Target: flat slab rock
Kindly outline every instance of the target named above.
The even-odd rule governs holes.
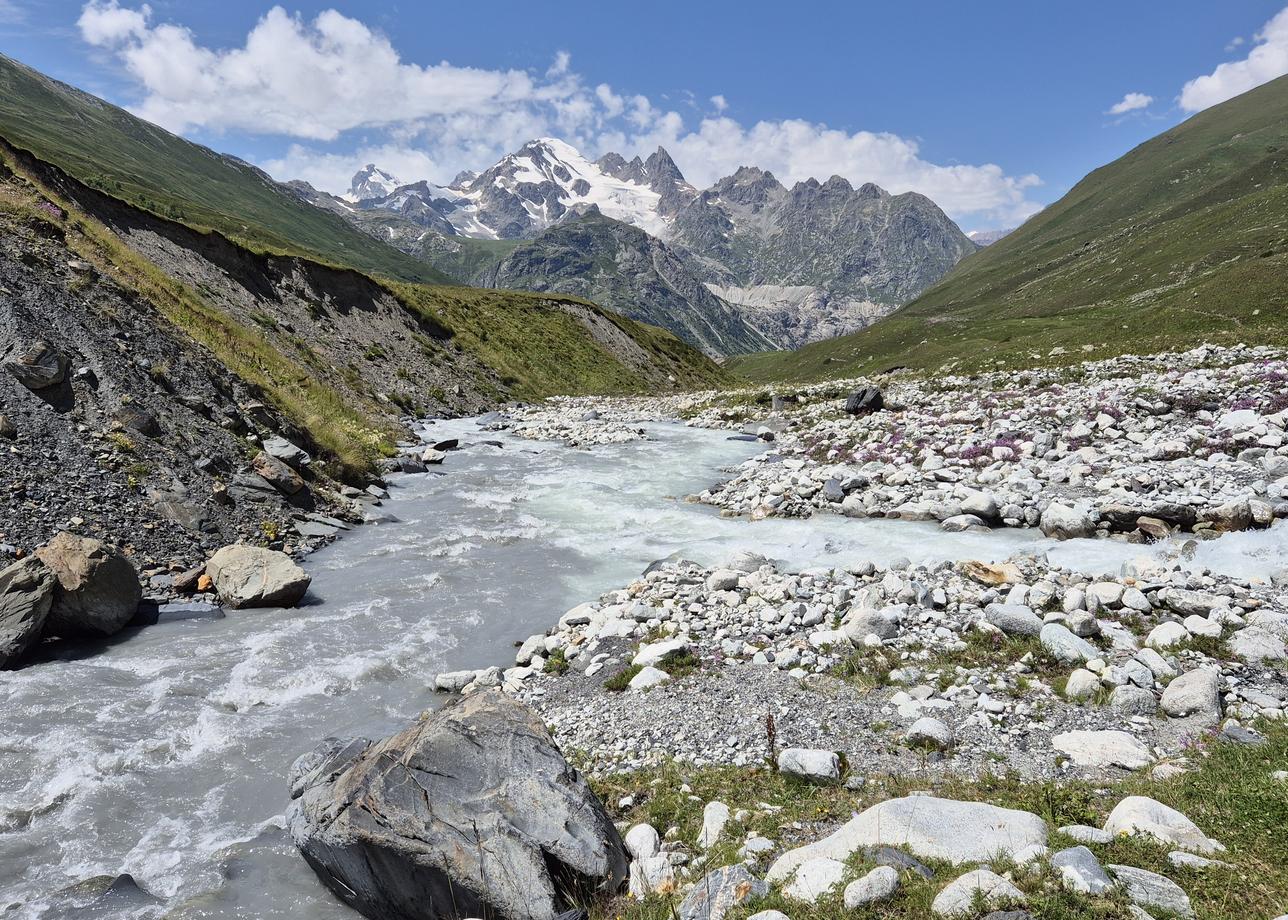
[[[498,691],[482,691],[448,705],[382,742],[329,740],[297,761],[291,772],[288,829],[307,862],[338,897],[367,917],[383,920],[445,920],[463,917],[548,920],[599,895],[615,895],[627,879],[628,858],[621,836],[582,776],[565,762],[535,713]]]
[[[1046,822],[1036,815],[1024,811],[1002,808],[985,803],[966,802],[916,795],[886,801],[871,807],[822,840],[784,853],[772,864],[767,877],[773,883],[789,878],[802,863],[815,858],[829,858],[843,861],[862,848],[880,845],[906,847],[919,857],[944,860],[954,863],[983,862],[1036,845],[1045,846],[1048,832]]]

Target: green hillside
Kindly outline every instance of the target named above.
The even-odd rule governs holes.
[[[1087,176],[1065,196],[1004,239],[969,257],[927,293],[869,329],[786,353],[758,354],[730,362],[736,372],[757,380],[835,378],[902,365],[931,369],[957,362],[960,369],[996,362],[1011,365],[1131,352],[1146,353],[1203,341],[1288,343],[1288,76],[1196,115]]]
[[[306,204],[252,166],[176,136],[95,97],[51,79],[0,54],[0,137],[93,186],[135,205],[196,227],[216,230],[255,249],[297,254],[409,281],[438,282],[448,280],[441,272],[368,236],[339,217]]]

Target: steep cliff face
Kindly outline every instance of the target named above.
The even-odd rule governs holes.
[[[663,242],[636,228],[594,212],[558,224],[519,246],[500,263],[476,274],[472,280],[484,286],[537,291],[554,291],[586,298],[637,320],[661,326],[712,354],[723,355],[747,353],[776,347],[772,341],[746,322],[739,313],[710,291],[691,270],[690,266]]]

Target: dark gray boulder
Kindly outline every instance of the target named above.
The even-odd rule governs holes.
[[[0,572],[0,668],[10,666],[38,641],[53,603],[55,580],[53,573],[36,557],[28,557],[9,566]]]
[[[434,920],[471,917],[487,920],[550,920],[601,895],[617,894],[627,876],[628,859],[621,836],[582,776],[565,761],[534,712],[495,690],[471,695],[421,718],[416,724],[381,742],[329,740],[297,760],[291,771],[288,825],[292,838],[318,876],[341,900],[372,920]]]
[[[47,342],[35,341],[23,347],[19,347],[4,363],[5,368],[13,377],[30,390],[37,391],[61,385],[66,379],[69,363],[68,359]]]
[[[845,405],[845,413],[852,415],[860,415],[879,411],[884,408],[884,398],[881,390],[875,387],[869,386],[852,393],[847,397]]]

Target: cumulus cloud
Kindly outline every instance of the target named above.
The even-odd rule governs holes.
[[[713,114],[690,126],[677,112],[641,94],[621,92],[604,83],[591,86],[573,69],[570,54],[559,50],[545,73],[458,67],[446,61],[423,66],[403,60],[387,37],[355,19],[329,9],[309,20],[274,6],[255,24],[240,47],[208,48],[184,25],[157,21],[149,6],[125,7],[116,0],[89,0],[78,22],[84,41],[113,53],[143,92],[133,112],[174,132],[225,131],[289,139],[286,153],[261,164],[278,178],[303,178],[328,191],[343,191],[355,169],[371,161],[408,180],[449,181],[460,169],[481,169],[533,137],[557,135],[594,157],[613,149],[629,157],[665,144],[694,185],[704,186],[746,164],[770,169],[785,183],[840,174],[856,184],[871,180],[895,193],[914,189],[931,197],[954,217],[1008,223],[1024,219],[1040,208],[1025,193],[1039,183],[1035,175],[1011,176],[995,165],[939,165],[923,159],[915,141],[888,133],[850,132],[791,118],[746,125],[724,115],[728,102],[720,95],[710,97]]]
[[[1179,104],[1186,112],[1196,112],[1227,100],[1278,77],[1288,73],[1288,6],[1268,21],[1254,37],[1252,46],[1244,59],[1220,64],[1210,73],[1188,81],[1181,90]]]
[[[1152,96],[1137,92],[1130,92],[1125,94],[1122,100],[1111,107],[1106,114],[1121,115],[1146,108],[1154,101]]]

